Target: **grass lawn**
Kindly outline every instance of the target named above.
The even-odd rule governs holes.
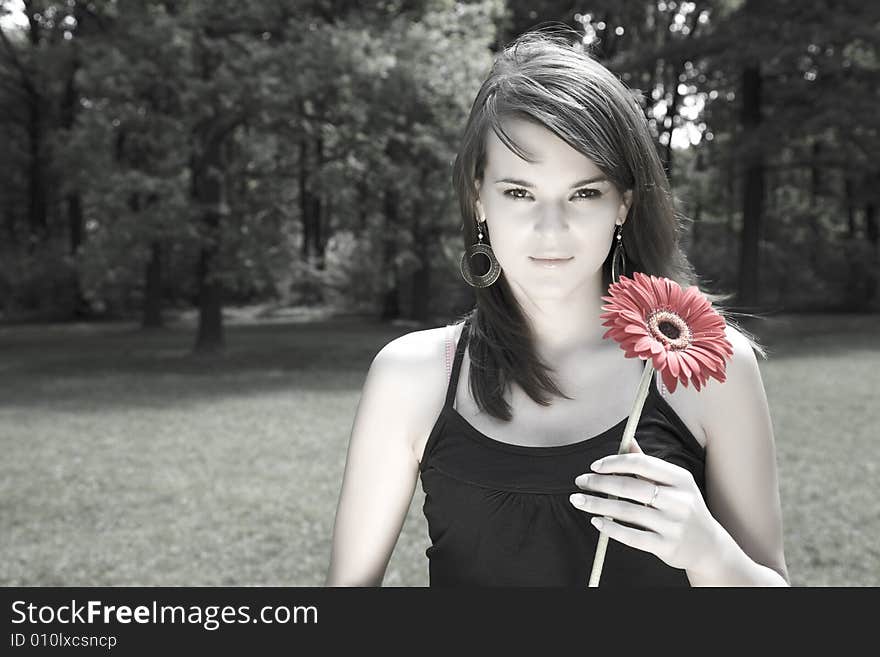
[[[193,327],[185,321],[157,332],[142,332],[132,323],[0,326],[0,586],[213,586],[218,585],[321,586],[327,567],[333,521],[352,421],[369,362],[385,342],[414,328],[345,319],[326,319],[311,322],[235,323],[227,326],[227,354],[215,359],[192,356]],[[880,452],[877,442],[880,316],[778,316],[750,326],[770,351],[769,361],[759,360],[774,422],[788,568],[794,586],[880,586],[880,507],[875,494]],[[385,586],[427,586],[427,527],[421,512],[423,493],[419,485],[386,574]]]

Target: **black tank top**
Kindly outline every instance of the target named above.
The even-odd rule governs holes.
[[[590,464],[598,458],[617,453],[627,418],[598,435],[570,444],[555,446],[524,446],[498,441],[478,431],[453,406],[469,328],[465,324],[457,345],[444,405],[427,440],[419,470],[425,497],[423,507],[432,544],[427,548],[430,586],[514,586],[587,587],[600,532],[588,521],[594,515],[576,508],[569,502],[569,494],[582,491],[573,483],[576,476],[590,471]],[[636,439],[644,452],[690,470],[705,500],[704,449],[660,393],[653,377],[636,430]],[[654,555],[609,538],[599,587],[690,586],[685,570],[671,567]]]

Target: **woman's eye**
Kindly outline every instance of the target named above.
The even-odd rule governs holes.
[[[601,196],[601,192],[594,189],[580,189],[575,192],[575,198],[586,199],[596,198]],[[525,199],[529,197],[529,193],[527,190],[520,188],[513,188],[511,189],[505,190],[504,195],[516,199]]]
[[[528,191],[524,189],[520,188],[513,188],[505,191],[504,195],[517,199],[522,199],[527,198]],[[520,196],[519,193],[525,194]]]

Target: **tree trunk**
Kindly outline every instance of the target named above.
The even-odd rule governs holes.
[[[44,157],[43,148],[44,136],[43,105],[44,101],[39,91],[36,81],[23,72],[22,82],[27,100],[27,127],[29,160],[28,169],[28,252],[33,253],[38,245],[48,238],[48,228]],[[41,46],[42,34],[38,17],[39,8],[32,3],[24,3],[23,9],[29,25],[28,36],[32,52],[36,53]]]
[[[857,233],[856,216],[856,208],[853,197],[854,191],[854,185],[850,175],[844,175],[844,201],[847,220],[847,230],[844,247],[852,256],[845,259],[846,267],[847,284],[844,292],[845,296],[845,304],[847,308],[856,311],[861,310],[865,305],[866,300],[865,287],[865,264],[852,249],[855,245],[859,244]]]
[[[419,260],[420,266],[413,274],[411,290],[411,307],[412,319],[422,322],[427,321],[430,308],[431,266],[432,251],[441,243],[435,227],[436,221],[430,202],[420,204],[417,208],[413,222],[413,246],[415,253]],[[421,189],[427,189],[430,183],[429,172],[426,168],[421,169],[419,185]]]
[[[222,233],[221,228],[225,216],[229,214],[228,195],[228,175],[229,141],[234,130],[244,119],[236,113],[227,111],[215,104],[213,117],[196,126],[193,136],[193,149],[191,156],[192,196],[200,216],[199,223],[200,248],[197,269],[199,316],[197,335],[194,350],[198,354],[221,353],[225,347],[225,340],[222,311],[223,297],[220,263]],[[196,42],[196,57],[202,80],[207,82],[213,79],[218,62],[197,37]]]
[[[878,224],[876,212],[876,206],[874,202],[869,201],[865,207],[865,222],[866,238],[871,244],[871,253],[872,265],[875,264],[880,254],[878,251],[878,238],[880,238],[880,229],[878,229]],[[870,307],[875,301],[878,288],[877,271],[876,267],[873,266],[868,268],[869,273],[866,282],[866,294],[865,298],[866,306]]]
[[[9,205],[5,206],[3,211],[4,223],[4,230],[5,234],[4,243],[10,245],[17,245],[16,214],[11,202]]]
[[[850,176],[845,176],[844,183],[844,190],[847,220],[847,237],[854,240],[857,236],[856,220],[855,216],[856,210],[853,200],[854,186]]]
[[[164,325],[161,309],[162,282],[161,271],[161,244],[154,240],[151,244],[151,255],[145,270],[145,279],[142,324],[142,328],[160,328]]]
[[[312,251],[314,254],[318,269],[324,270],[325,241],[323,227],[323,219],[324,211],[322,199],[319,193],[312,192],[311,196],[313,205],[313,211],[311,216],[313,224],[312,234],[314,242],[312,246]],[[319,134],[316,138],[315,143],[315,169],[319,171],[323,163],[324,147],[323,140]]]
[[[198,267],[199,295],[199,323],[195,351],[201,353],[214,353],[223,351],[225,345],[224,330],[222,319],[222,299],[220,282],[212,275],[215,273],[217,252],[216,247],[205,245],[200,250]],[[205,218],[206,224],[209,220]]]
[[[761,73],[759,64],[755,63],[744,69],[742,81],[742,114],[743,134],[747,135],[748,146],[745,157],[745,173],[743,195],[743,223],[740,241],[739,277],[737,301],[741,305],[749,307],[757,306],[759,302],[759,249],[763,209],[764,185],[764,168],[762,147],[754,133],[761,123]]]
[[[199,312],[198,333],[194,351],[201,353],[221,352],[224,347],[224,332],[222,320],[222,287],[219,277],[220,229],[222,217],[226,210],[226,164],[224,154],[224,136],[211,133],[207,128],[201,143],[202,151],[193,168],[194,197],[201,213],[201,243],[197,271]]]
[[[48,236],[47,205],[45,195],[45,175],[43,157],[43,126],[41,100],[39,96],[31,94],[28,101],[28,115],[27,126],[29,153],[30,158],[28,170],[28,222],[30,234],[29,252],[33,252],[37,244],[45,241]]]
[[[310,262],[317,262],[319,267],[323,266],[323,251],[321,247],[321,229],[320,224],[321,216],[321,200],[319,195],[313,192],[308,183],[309,173],[319,166],[322,145],[319,139],[315,143],[317,151],[313,159],[312,154],[313,149],[309,148],[309,137],[306,135],[301,138],[300,145],[300,162],[299,181],[302,230],[303,239],[301,248],[301,252],[304,259]]]
[[[726,215],[726,226],[728,235],[731,240],[735,239],[735,232],[734,220],[735,214],[734,209],[736,205],[735,199],[736,195],[736,159],[735,155],[738,138],[736,126],[732,126],[733,136],[729,144],[729,153],[723,165],[725,169],[725,173],[724,177],[725,181],[723,198]]]
[[[398,221],[398,213],[396,193],[388,188],[383,195],[385,224],[383,232],[384,247],[383,252],[383,270],[387,277],[382,305],[381,318],[384,322],[400,317],[399,282],[397,268],[395,263],[396,253],[396,233]]]
[[[80,68],[79,55],[76,44],[74,43],[74,55],[71,68],[68,74],[61,106],[61,127],[68,131],[73,129],[77,114],[80,99],[75,82],[77,72]],[[70,253],[75,259],[82,245],[84,233],[83,226],[84,221],[82,207],[81,197],[78,189],[73,189],[66,196],[69,242]],[[89,315],[89,306],[83,295],[78,266],[71,269],[71,286],[74,292],[74,316],[80,318]],[[78,16],[84,12],[78,11]]]
[[[679,66],[673,64],[673,94],[671,104],[667,112],[667,116],[670,120],[670,126],[666,131],[668,135],[667,143],[665,146],[665,157],[664,166],[667,176],[671,184],[673,184],[673,168],[674,164],[673,145],[673,135],[675,127],[674,119],[677,113],[681,97],[678,90]]]
[[[69,233],[69,251],[72,256],[76,256],[83,243],[83,216],[81,198],[78,192],[74,192],[67,195],[66,199],[67,203],[67,209]]]
[[[819,186],[821,182],[820,178],[821,172],[818,163],[821,153],[821,144],[818,140],[818,137],[813,137],[811,145],[811,156],[809,165],[810,175],[809,206],[812,210],[816,205]]]
[[[818,192],[821,172],[818,163],[822,148],[818,137],[814,137],[811,145],[810,176],[809,207],[809,226],[812,237],[810,241],[808,258],[809,266],[813,271],[818,271],[819,250],[823,243],[818,204]]]
[[[366,230],[368,225],[368,200],[370,197],[370,189],[367,182],[364,178],[359,178],[356,184],[358,192],[359,203],[358,210],[359,232],[363,234]]]
[[[702,230],[701,224],[703,211],[702,193],[698,191],[693,216],[693,221],[691,226],[690,237],[689,252],[694,253],[699,252],[701,234]]]
[[[75,259],[83,242],[83,216],[81,198],[78,191],[67,195],[67,209],[70,239],[70,253]],[[83,294],[78,267],[74,265],[71,276],[71,284],[74,295],[74,308],[73,313],[75,318],[84,318],[90,315],[90,307]]]
[[[431,279],[430,252],[428,248],[428,244],[437,244],[437,241],[429,242],[417,242],[419,245],[417,254],[421,262],[420,268],[415,271],[413,277],[413,301],[412,305],[413,311],[413,319],[423,322],[427,321],[430,308],[430,297]]]
[[[299,189],[300,217],[302,228],[302,233],[301,254],[304,260],[308,261],[309,255],[309,246],[312,240],[311,235],[312,220],[311,219],[312,205],[307,181],[310,168],[307,135],[303,134],[300,140],[299,177],[298,175]]]

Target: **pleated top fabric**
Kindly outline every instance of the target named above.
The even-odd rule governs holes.
[[[445,402],[428,439],[419,468],[424,497],[423,509],[432,543],[427,549],[430,586],[461,587],[587,587],[599,533],[589,520],[594,515],[576,508],[569,501],[570,493],[583,492],[608,497],[596,491],[583,491],[574,484],[575,477],[589,471],[593,460],[617,453],[627,418],[600,434],[571,444],[556,446],[523,446],[499,441],[476,430],[453,406],[469,328],[465,325],[457,344]],[[654,374],[636,430],[636,439],[644,452],[690,470],[705,500],[704,449],[658,390]],[[599,587],[690,586],[685,570],[671,567],[654,555],[609,538]]]

